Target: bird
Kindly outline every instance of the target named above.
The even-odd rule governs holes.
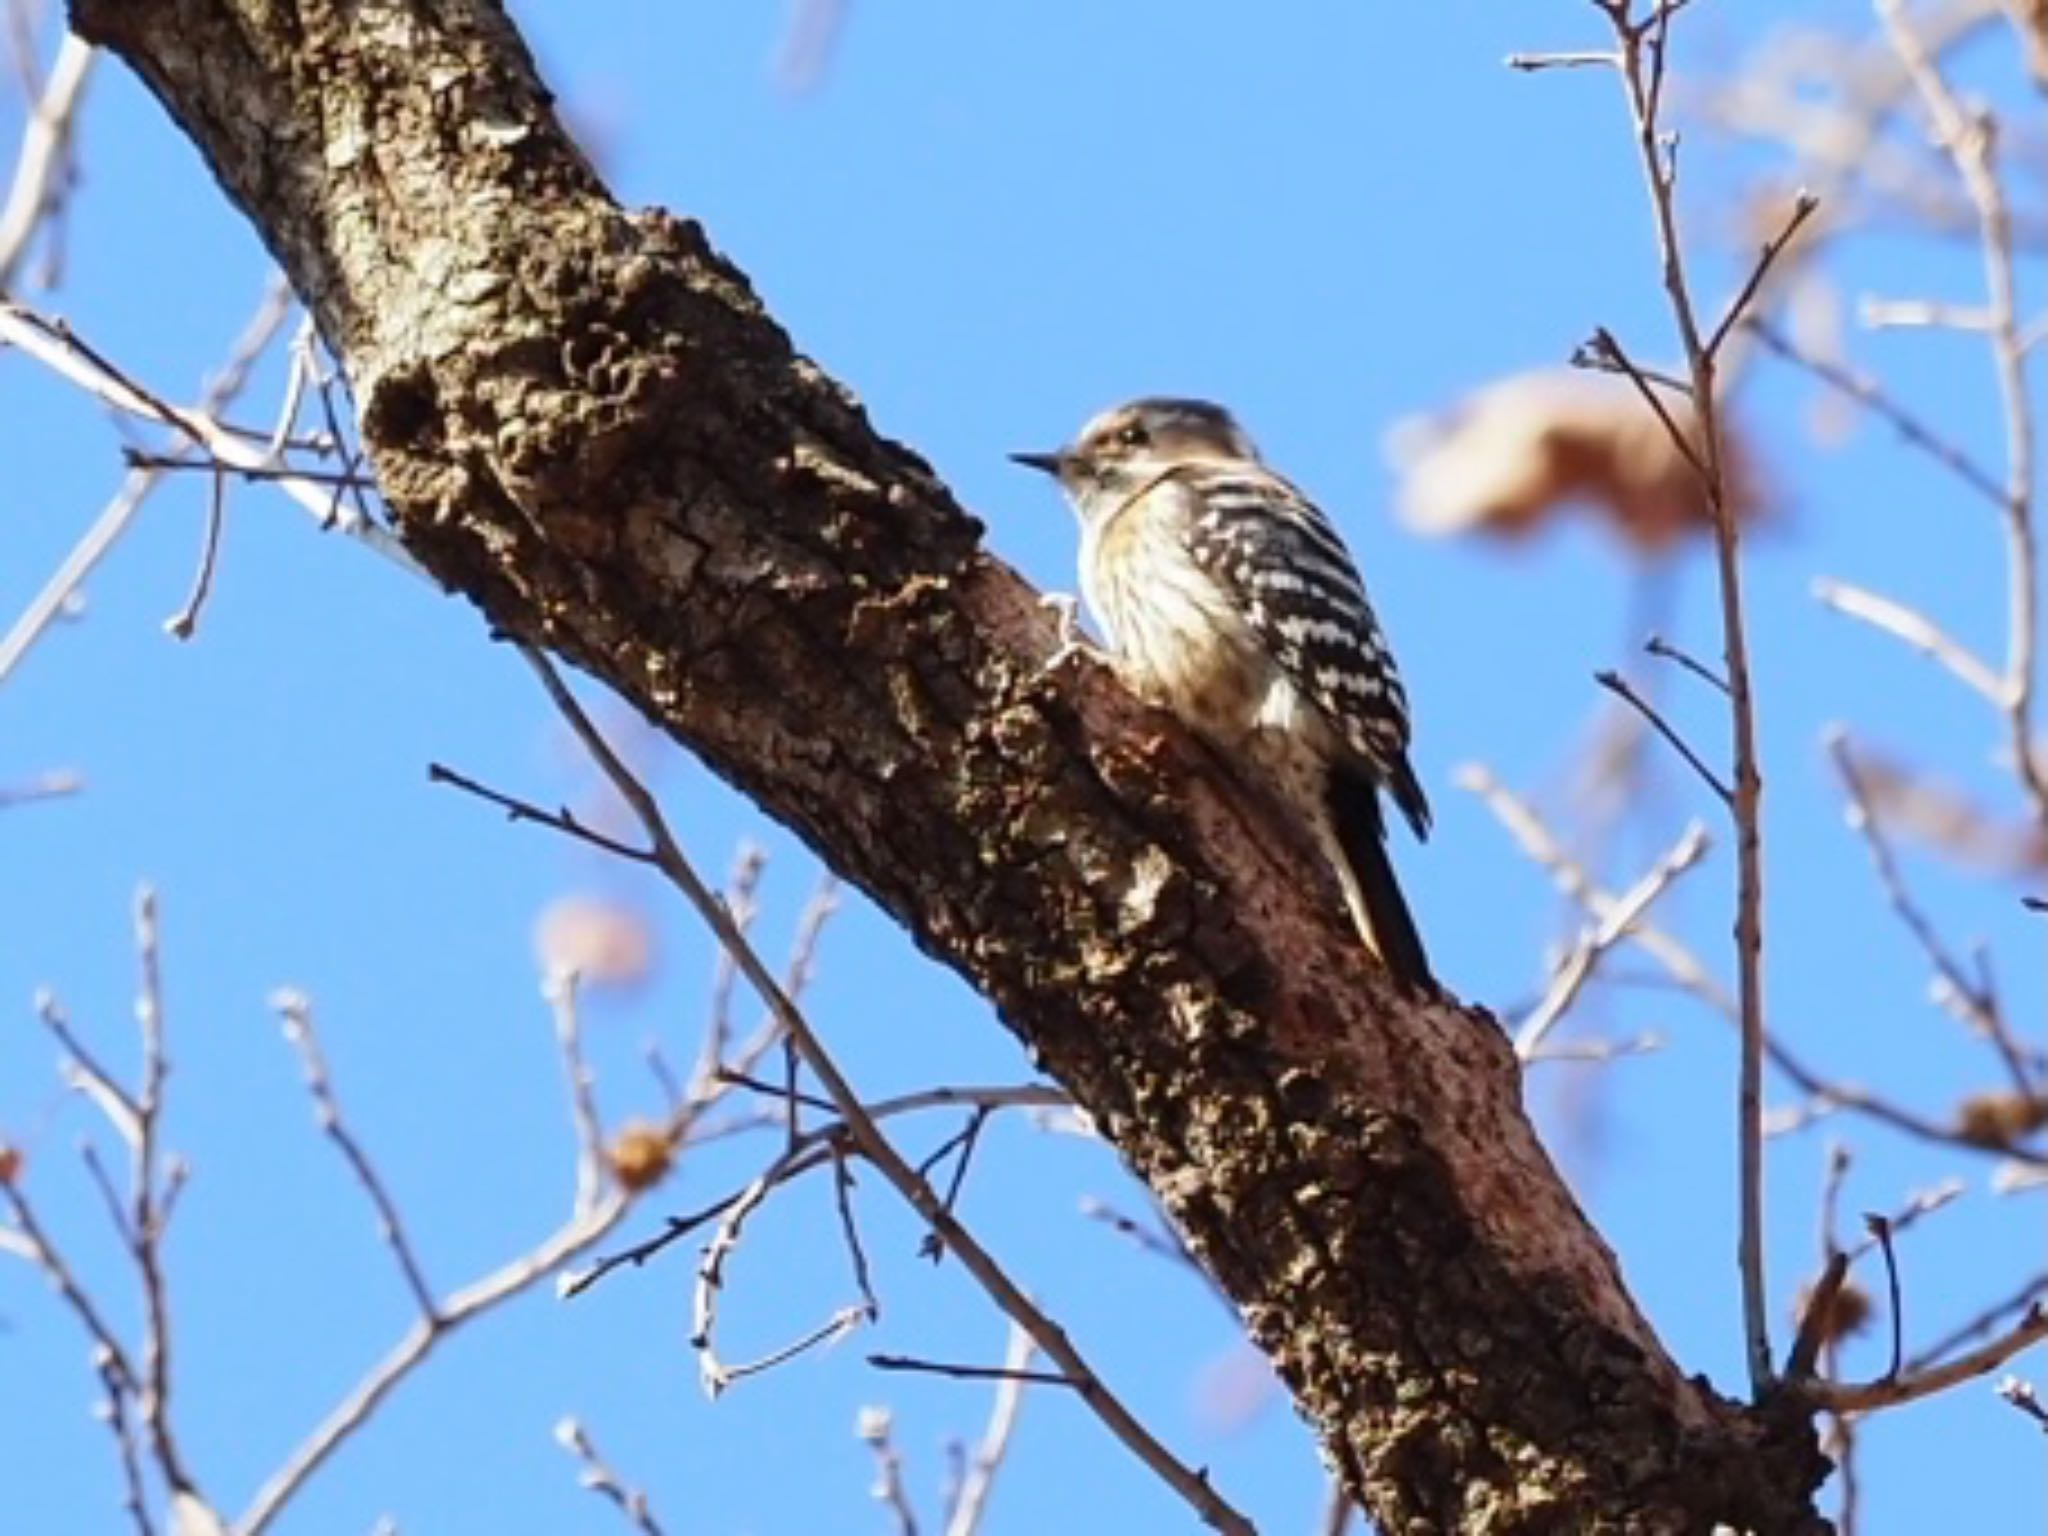
[[[1301,824],[1335,874],[1351,918],[1369,952],[1401,983],[1429,991],[1436,986],[1421,937],[1388,857],[1382,795],[1388,796],[1420,840],[1429,835],[1430,806],[1409,760],[1411,725],[1407,695],[1354,561],[1330,520],[1296,486],[1266,465],[1251,438],[1226,408],[1202,399],[1146,397],[1102,411],[1063,449],[1010,454],[1011,459],[1057,480],[1080,524],[1079,586],[1119,676],[1146,701],[1163,707],[1261,784]],[[1072,598],[1061,598],[1062,635],[1055,666],[1076,651]]]

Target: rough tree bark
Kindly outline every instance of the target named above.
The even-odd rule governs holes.
[[[693,222],[617,207],[559,123],[520,37],[491,0],[73,0],[73,25],[138,71],[284,266],[352,378],[382,491],[416,557],[502,631],[541,643],[612,686],[895,914],[925,950],[969,978],[1159,1195],[1281,1371],[1349,1487],[1388,1532],[1822,1530],[1810,1497],[1825,1468],[1796,1406],[1749,1410],[1684,1377],[1661,1347],[1523,1117],[1512,1052],[1485,1013],[1395,995],[1361,959],[1333,899],[1302,884],[1300,852],[1173,731],[1096,670],[1044,679],[1051,623],[922,461],[875,432],[849,395],[800,354]]]

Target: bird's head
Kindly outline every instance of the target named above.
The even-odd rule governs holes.
[[[1013,461],[1056,477],[1084,521],[1111,510],[1179,467],[1198,462],[1258,462],[1257,449],[1227,410],[1212,403],[1194,399],[1144,398],[1106,410],[1089,421],[1071,445],[1053,452],[1012,454]]]

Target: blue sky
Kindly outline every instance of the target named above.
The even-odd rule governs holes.
[[[1614,82],[1594,72],[1523,77],[1501,67],[1508,51],[1597,42],[1591,6],[1275,7],[1236,19],[1146,0],[1122,6],[855,6],[819,86],[791,96],[770,68],[788,20],[780,7],[515,6],[563,103],[592,136],[619,196],[699,217],[797,340],[948,479],[998,552],[1042,586],[1071,587],[1072,520],[1005,452],[1050,443],[1111,400],[1159,390],[1220,397],[1339,521],[1367,573],[1418,707],[1417,766],[1439,812],[1432,843],[1395,851],[1443,976],[1465,996],[1506,1009],[1531,998],[1561,919],[1545,881],[1451,776],[1475,759],[1524,791],[1558,791],[1602,706],[1592,671],[1632,663],[1631,568],[1605,538],[1579,527],[1519,552],[1419,541],[1393,521],[1384,429],[1501,373],[1558,362],[1601,323],[1646,357],[1671,351],[1648,221]],[[191,644],[164,637],[198,550],[202,486],[161,491],[64,623],[0,689],[0,784],[75,767],[81,796],[0,812],[0,1134],[27,1149],[33,1198],[130,1320],[125,1280],[73,1147],[104,1132],[57,1083],[28,999],[49,985],[109,1059],[132,1057],[132,891],[160,890],[174,1065],[169,1137],[194,1169],[169,1247],[184,1445],[206,1488],[230,1513],[407,1323],[407,1300],[358,1191],[319,1136],[265,998],[287,983],[313,996],[337,1087],[406,1210],[437,1288],[466,1283],[544,1233],[567,1208],[573,1150],[530,937],[537,912],[567,891],[644,902],[659,928],[656,977],[587,1009],[608,1119],[655,1108],[642,1042],[690,1059],[712,959],[704,934],[641,877],[426,782],[434,759],[541,801],[580,796],[589,783],[528,675],[470,611],[312,525],[279,495],[236,493],[216,591]],[[572,1412],[680,1532],[885,1531],[855,1413],[888,1402],[929,1522],[947,1435],[980,1432],[982,1387],[875,1374],[868,1351],[995,1360],[1004,1325],[956,1269],[916,1258],[917,1227],[869,1177],[860,1204],[885,1310],[876,1329],[705,1403],[687,1342],[693,1248],[565,1305],[539,1293],[460,1334],[312,1484],[284,1530],[617,1529],[549,1437]],[[1894,642],[1822,611],[1807,588],[1826,573],[1918,603],[1989,657],[2002,653],[2002,552],[1990,512],[1871,426],[1828,448],[1808,436],[1809,387],[1765,367],[1739,402],[1785,510],[1749,568],[1768,796],[1770,1016],[1811,1061],[1940,1115],[1994,1067],[1925,997],[1925,967],[1884,910],[1818,744],[1829,721],[2014,810],[1992,713]],[[1309,1441],[1278,1395],[1245,1424],[1218,1420],[1215,1382],[1240,1369],[1229,1323],[1200,1284],[1075,1214],[1085,1193],[1137,1210],[1141,1198],[1101,1148],[1000,1121],[975,1160],[965,1215],[1158,1432],[1270,1530],[1306,1529],[1323,1495]],[[1732,1037],[1674,992],[1624,987],[1589,1001],[1584,1029],[1666,1034],[1666,1050],[1582,1076],[1547,1067],[1530,1090],[1548,1137],[1676,1357],[1732,1391],[1741,1372],[1733,1247]],[[174,398],[188,397],[256,303],[268,264],[189,148],[118,66],[96,79],[58,309],[106,352]],[[1990,1165],[1841,1119],[1770,1148],[1773,1321],[1813,1265],[1815,1190],[1830,1136],[1854,1145],[1848,1222],[1954,1174],[1968,1194],[1901,1243],[1909,1346],[2009,1290],[2043,1263],[2040,1198],[1986,1193]],[[811,1011],[863,1090],[1023,1079],[1028,1063],[980,1002],[857,899],[828,930]],[[37,1530],[116,1529],[117,1487],[78,1333],[35,1275],[0,1255],[0,1469],[18,1518]],[[1865,1531],[2040,1529],[2040,1437],[1981,1383],[1865,1428]],[[118,437],[95,407],[15,355],[0,355],[0,618],[11,620],[119,481]],[[1030,1398],[988,1530],[1179,1529],[1182,1512],[1069,1400]],[[850,1297],[825,1184],[779,1197],[748,1236],[724,1302],[730,1353],[771,1348]],[[1969,338],[1922,331],[1851,337],[1852,351],[1990,463],[2001,453],[1988,364]],[[763,942],[778,954],[815,875],[807,854],[677,754],[655,772],[678,831],[710,869],[748,837],[771,850]],[[2039,1040],[2041,936],[2018,891],[1910,854],[1907,871],[1954,939],[1990,945],[2010,1015]],[[1898,237],[1846,247],[1828,268],[1844,295],[1978,297],[1972,252]],[[1700,134],[1685,155],[1704,291],[1718,298],[1737,271],[1722,195],[1765,158]],[[1662,913],[1726,977],[1733,845],[1724,837]],[[1659,760],[1616,876],[1715,808],[1683,770]],[[757,1141],[694,1156],[629,1230],[724,1194],[766,1155]],[[1780,7],[1724,3],[1688,13],[1687,54],[1702,72],[1740,59]],[[1716,646],[1711,570],[1685,558],[1667,628],[1704,655]],[[1716,699],[1666,682],[1664,698],[1697,742],[1719,741]],[[1882,1332],[1849,1353],[1856,1374],[1883,1368]],[[1822,3],[1803,13],[1863,29],[1861,7]],[[265,417],[282,375],[273,363],[249,398]],[[957,1125],[936,1119],[904,1134],[929,1148]]]

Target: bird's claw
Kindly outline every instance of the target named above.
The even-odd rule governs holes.
[[[1078,620],[1078,600],[1072,593],[1043,593],[1039,604],[1054,613],[1056,621],[1056,647],[1041,668],[1041,675],[1053,675],[1079,657],[1097,655],[1096,650],[1081,633]]]

